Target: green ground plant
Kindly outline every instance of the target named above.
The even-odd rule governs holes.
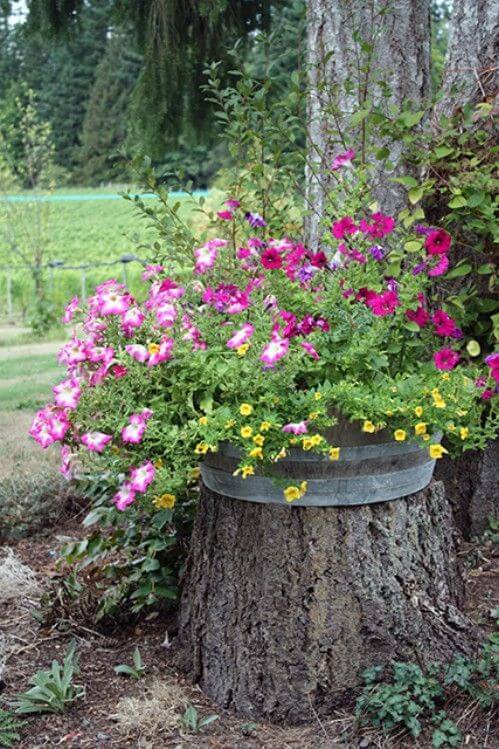
[[[0,747],[4,747],[6,749],[12,749],[17,743],[21,737],[19,732],[24,724],[15,717],[8,711],[0,707]]]

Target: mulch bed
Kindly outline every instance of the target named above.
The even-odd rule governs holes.
[[[0,631],[14,637],[19,646],[8,662],[0,689],[2,698],[8,699],[29,687],[29,679],[38,669],[49,667],[53,658],[61,661],[71,639],[76,638],[81,672],[74,681],[85,685],[87,694],[65,715],[35,715],[26,719],[19,749],[38,749],[42,747],[70,747],[74,749],[104,749],[108,747],[147,749],[205,749],[331,749],[335,747],[367,749],[371,747],[431,747],[430,739],[420,739],[416,745],[405,733],[388,739],[373,730],[358,734],[353,727],[353,716],[342,712],[307,726],[289,729],[239,718],[211,703],[197,688],[190,685],[174,670],[172,650],[165,642],[165,634],[175,632],[174,616],[164,616],[142,621],[137,625],[101,632],[97,625],[72,619],[49,627],[40,626],[26,607],[20,609],[15,603],[0,603]],[[174,681],[202,717],[216,713],[220,718],[201,732],[189,735],[178,729],[167,735],[124,735],[119,729],[113,716],[120,698],[127,696],[140,697],[146,686],[156,679]],[[468,573],[468,595],[467,610],[472,618],[483,626],[491,627],[490,610],[499,605],[499,578],[498,549],[489,542],[484,545],[467,544],[462,547],[462,556],[473,563]],[[47,537],[22,539],[15,547],[16,554],[37,573],[41,582],[59,575],[55,565],[61,537],[79,534],[82,529],[70,521],[53,530]],[[486,715],[471,701],[456,700],[455,704],[447,707],[450,717],[459,722],[463,734],[468,736],[466,746],[487,749],[499,748],[499,730],[491,715]],[[140,681],[115,674],[113,667],[121,663],[131,664],[133,651],[137,645],[147,669]]]

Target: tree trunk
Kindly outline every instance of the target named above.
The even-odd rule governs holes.
[[[310,0],[307,4],[308,26],[308,61],[310,68],[310,89],[307,115],[308,127],[307,206],[311,213],[307,225],[307,245],[316,248],[324,229],[321,225],[328,192],[336,180],[330,169],[333,154],[346,149],[345,134],[353,132],[347,120],[354,109],[361,109],[373,102],[387,110],[393,106],[397,108],[409,103],[417,110],[430,92],[430,13],[429,0],[346,0]],[[389,169],[385,160],[373,163],[372,189],[375,198],[385,212],[394,213],[404,206],[406,192],[400,185],[390,182],[390,178],[401,172],[402,143],[388,143],[393,168]],[[365,156],[366,134],[361,125],[349,145]],[[383,97],[380,79],[390,87],[390,97]],[[366,43],[371,47],[361,50],[361,43]]]
[[[484,451],[468,451],[456,459],[445,458],[438,462],[435,475],[440,480],[444,482],[446,494],[452,506],[455,524],[466,541],[481,536],[488,527],[489,518],[499,518],[499,439],[495,439]]]
[[[365,668],[395,660],[430,662],[474,649],[474,629],[458,608],[463,590],[454,549],[450,511],[441,482],[433,482],[426,490],[397,501],[349,508],[297,508],[258,504],[225,498],[203,489],[184,581],[177,649],[179,666],[216,702],[251,717],[298,724],[312,718],[313,709],[321,715],[350,699]]]
[[[444,76],[442,86],[442,98],[436,108],[436,115],[444,114],[449,115],[456,109],[467,103],[477,103],[481,101],[496,102],[498,89],[499,19],[499,6],[496,0],[454,0],[452,15],[452,22]]]

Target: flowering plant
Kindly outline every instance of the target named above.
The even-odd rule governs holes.
[[[451,236],[442,229],[421,225],[407,229],[396,225],[393,217],[369,209],[333,220],[328,238],[317,252],[309,250],[298,238],[270,236],[263,216],[245,209],[238,199],[228,199],[215,218],[213,231],[188,254],[145,266],[143,297],[135,299],[124,285],[112,279],[98,286],[84,311],[75,297],[65,310],[64,321],[72,325],[80,315],[82,327],[75,327],[71,341],[63,346],[58,357],[68,368],[67,377],[54,388],[54,402],[37,413],[30,434],[44,447],[60,440],[63,474],[70,477],[79,459],[111,472],[116,481],[115,506],[122,511],[140,498],[158,509],[172,511],[178,498],[197,478],[202,457],[227,440],[241,449],[239,472],[245,478],[255,473],[272,473],[272,467],[292,448],[316,451],[337,460],[341,449],[324,436],[338,414],[360,423],[366,433],[385,429],[396,441],[413,440],[425,445],[434,459],[449,451],[483,446],[497,429],[496,395],[499,381],[499,352],[479,362],[473,341],[466,342],[458,324],[435,296],[435,279],[448,271]],[[305,493],[306,485],[284,487],[285,499],[292,501]],[[445,433],[447,448],[433,435]]]

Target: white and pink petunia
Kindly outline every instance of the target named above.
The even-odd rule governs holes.
[[[158,346],[156,350],[151,350],[151,346],[149,349],[149,355],[147,365],[149,367],[155,366],[171,358],[174,343],[173,339],[167,338],[163,338]]]
[[[121,431],[121,437],[123,442],[133,444],[139,444],[142,440],[146,427],[146,423],[144,420],[132,422],[125,427]]]
[[[95,452],[102,453],[108,443],[112,440],[112,436],[98,431],[86,432],[81,437],[81,441],[90,451]]]
[[[285,433],[290,433],[295,435],[299,435],[307,433],[307,421],[306,420],[299,422],[294,422],[296,423],[291,422],[285,425],[281,430]]]
[[[117,493],[113,496],[113,501],[119,511],[123,511],[129,506],[136,500],[136,492],[128,482],[127,482],[121,486]]]
[[[125,346],[126,352],[134,359],[139,362],[143,363],[147,361],[149,354],[148,350],[146,346],[141,344],[129,344]]]
[[[238,348],[245,343],[250,339],[254,332],[254,326],[249,323],[245,323],[227,342],[227,347],[232,348]]]
[[[145,492],[154,479],[155,473],[155,468],[151,461],[149,461],[136,468],[132,469],[130,476],[130,485],[133,491],[142,493]]]
[[[281,338],[278,333],[274,333],[270,342],[265,345],[261,355],[259,359],[269,366],[272,367],[281,359],[285,356],[289,348],[289,340],[286,338]]]
[[[79,305],[79,300],[78,296],[74,296],[65,308],[64,313],[62,319],[63,324],[67,324],[72,321],[75,313],[78,309]]]
[[[62,408],[75,409],[79,402],[82,392],[79,382],[76,378],[69,378],[54,386],[53,391],[55,395],[55,403]]]

